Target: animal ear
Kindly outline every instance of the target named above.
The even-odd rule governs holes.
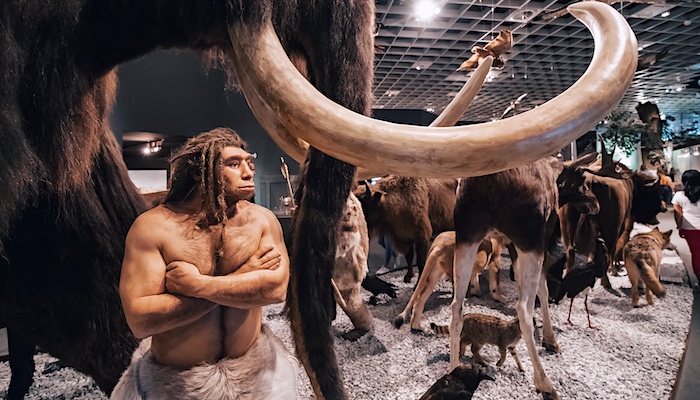
[[[659,231],[658,227],[654,227],[653,231],[659,232],[660,230]]]

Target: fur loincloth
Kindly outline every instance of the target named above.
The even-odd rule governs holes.
[[[225,358],[213,364],[203,364],[184,370],[157,364],[150,351],[150,338],[145,339],[135,352],[131,364],[122,375],[110,398],[116,400],[253,400],[261,399],[274,400],[297,399],[297,379],[298,363],[281,342],[267,326],[263,325],[259,337],[245,355],[235,359]]]

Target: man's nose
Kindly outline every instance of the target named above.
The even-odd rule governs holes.
[[[242,177],[245,178],[252,178],[254,175],[254,171],[250,166],[248,162],[244,160],[242,163]]]

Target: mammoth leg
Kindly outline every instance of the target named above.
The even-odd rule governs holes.
[[[33,382],[33,375],[35,368],[33,357],[35,348],[34,344],[27,341],[24,337],[9,326],[7,326],[9,353],[9,361],[11,373],[11,379],[7,395],[9,400],[22,400]]]

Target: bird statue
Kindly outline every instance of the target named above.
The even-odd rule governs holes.
[[[663,57],[669,52],[670,46],[667,46],[659,52],[650,54],[643,57],[639,58],[638,65],[636,70],[637,72],[645,70],[655,65],[660,62]]]
[[[482,380],[487,380],[494,381],[493,377],[485,373],[483,369],[477,366],[472,366],[468,364],[464,364],[457,367],[448,374],[442,377],[430,387],[426,393],[421,396],[419,400],[470,400]]]
[[[522,100],[529,94],[525,93],[521,95],[518,98],[513,101],[511,101],[509,105],[505,110],[500,118],[501,119],[503,119],[510,111],[514,111],[518,109],[520,105]]]
[[[585,295],[584,304],[588,320],[588,325],[590,329],[599,329],[591,324],[590,314],[587,303],[588,294],[591,288],[593,288],[597,279],[602,278],[606,272],[609,264],[608,252],[603,240],[599,237],[596,241],[593,261],[586,263],[588,264],[574,266],[566,275],[560,285],[559,290],[554,299],[555,304],[558,304],[561,299],[565,296],[571,299],[568,317],[567,320],[569,324],[574,325],[571,321],[571,314],[574,297],[581,293]]]
[[[501,69],[505,66],[505,61],[501,56],[509,51],[512,46],[512,32],[507,29],[503,29],[496,38],[483,47],[476,46],[470,51],[474,54],[469,59],[463,62],[457,70],[458,71],[464,71],[476,68],[483,59],[489,56],[494,58],[492,68]]]

